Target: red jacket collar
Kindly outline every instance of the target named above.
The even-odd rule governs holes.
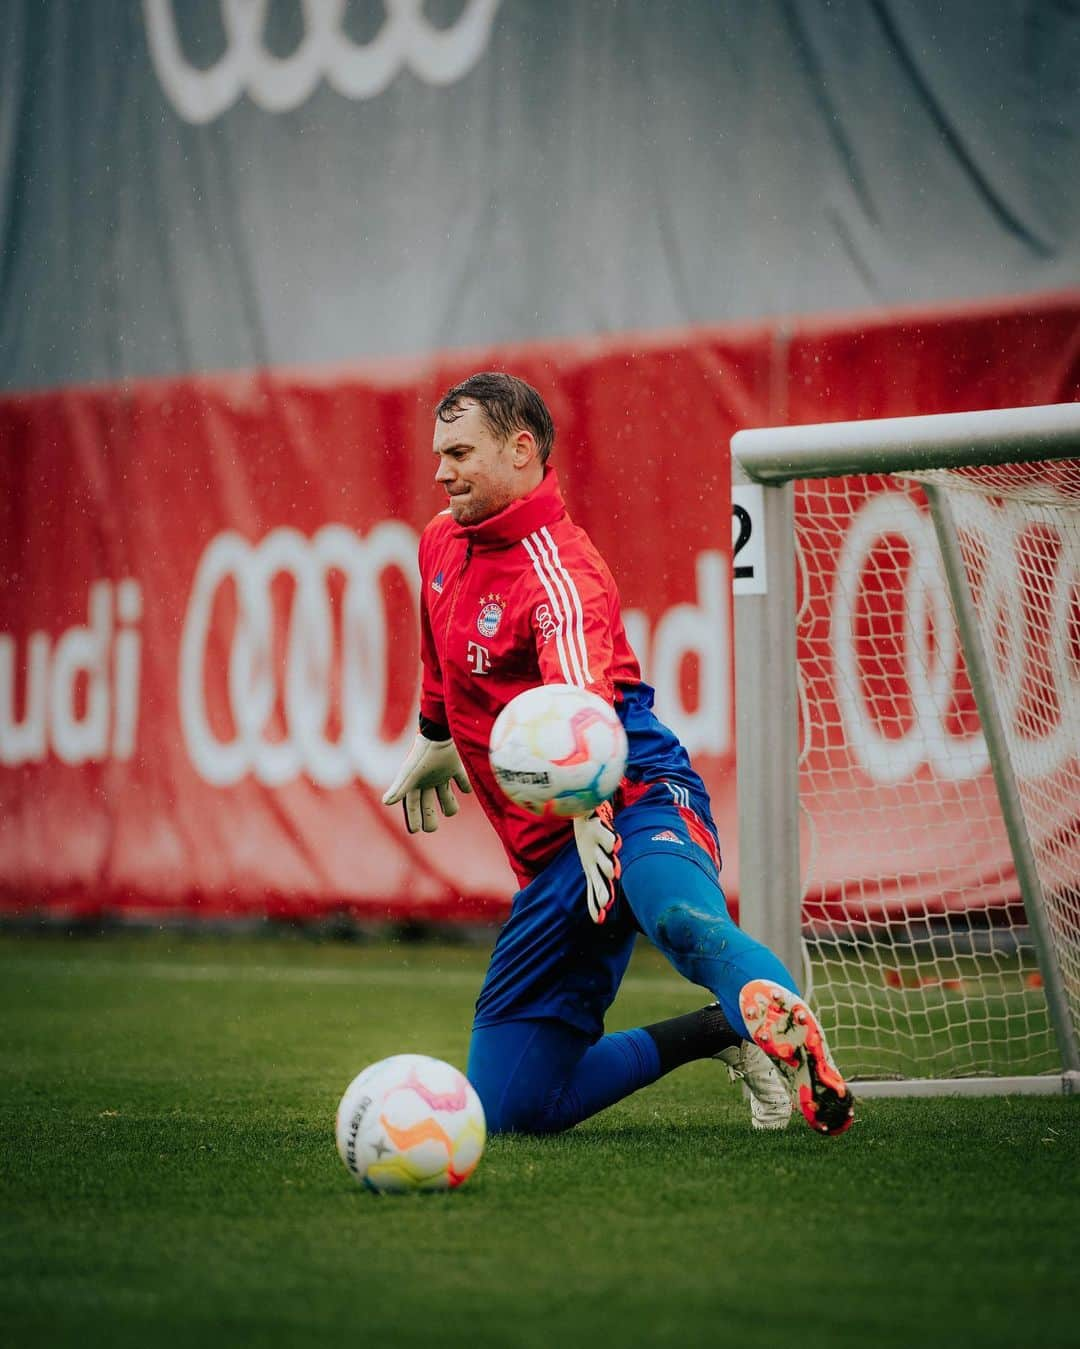
[[[547,468],[540,484],[529,493],[513,502],[495,515],[471,525],[458,526],[456,532],[478,549],[497,549],[514,544],[541,527],[554,523],[567,513],[561,493],[555,468]]]

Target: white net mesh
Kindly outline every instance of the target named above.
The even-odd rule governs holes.
[[[796,483],[796,523],[800,589],[798,641],[802,739],[800,769],[805,884],[803,923],[812,995],[847,1074],[856,1078],[993,1076],[1058,1072],[1063,1064],[1052,1032],[1044,992],[924,491],[913,479],[862,477]],[[949,491],[977,609],[1075,1028],[1080,1018],[1080,460],[932,473]]]

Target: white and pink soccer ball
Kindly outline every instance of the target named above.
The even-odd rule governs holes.
[[[336,1142],[340,1156],[353,1177],[371,1191],[386,1193],[445,1191],[457,1188],[469,1178],[481,1158],[487,1137],[483,1107],[474,1088],[457,1068],[440,1060],[420,1054],[400,1054],[372,1064],[354,1078],[343,1095],[336,1115]]]
[[[494,722],[489,743],[489,758],[496,781],[510,800],[537,816],[571,817],[588,815],[616,792],[625,770],[628,748],[625,731],[614,709],[594,693],[570,684],[544,684],[519,694],[508,703]]]

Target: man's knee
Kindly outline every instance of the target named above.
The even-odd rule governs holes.
[[[725,952],[728,942],[728,921],[711,914],[702,913],[685,903],[672,900],[661,913],[656,923],[655,942],[664,950],[680,956],[720,956]]]
[[[571,1102],[566,1086],[590,1039],[580,1030],[550,1018],[515,1021],[474,1028],[467,1074],[482,1102],[489,1133],[551,1134],[561,1132],[573,1123]]]
[[[481,1101],[484,1107],[488,1135],[511,1134],[523,1134],[542,1135],[562,1132],[569,1126],[560,1120],[557,1112],[540,1103],[502,1098],[499,1102],[486,1103],[481,1093]]]
[[[560,1119],[558,1082],[551,1080],[543,1070],[545,1066],[534,1060],[527,1064],[502,1063],[489,1059],[482,1065],[474,1061],[470,1063],[469,1077],[480,1098],[489,1135],[513,1133],[530,1134],[544,1134],[560,1132],[567,1126]]]

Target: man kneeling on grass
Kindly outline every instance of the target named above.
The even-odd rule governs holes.
[[[792,1116],[792,1095],[813,1130],[839,1135],[853,1122],[853,1099],[826,1046],[820,1027],[781,960],[733,924],[719,882],[719,845],[706,790],[680,741],[652,712],[653,697],[625,636],[615,582],[596,548],[566,511],[550,456],[555,427],[537,390],[507,374],[482,372],[447,391],[436,408],[433,450],[450,505],[427,526],[420,541],[422,683],[419,734],[384,803],[403,802],[408,830],[430,832],[459,809],[450,784],[475,791],[522,884],[497,940],[476,1007],[468,1069],[492,1131],[563,1131],[689,1061],[716,1056],[748,1085],[755,1128],[782,1129]],[[539,819],[509,802],[497,787],[487,758],[490,730],[501,709],[523,689],[556,681],[588,688],[613,705],[626,730],[630,758],[614,800],[582,820]],[[689,1014],[633,1030],[604,1035],[602,1022],[619,986],[640,930],[691,983],[710,989],[717,1001]]]

